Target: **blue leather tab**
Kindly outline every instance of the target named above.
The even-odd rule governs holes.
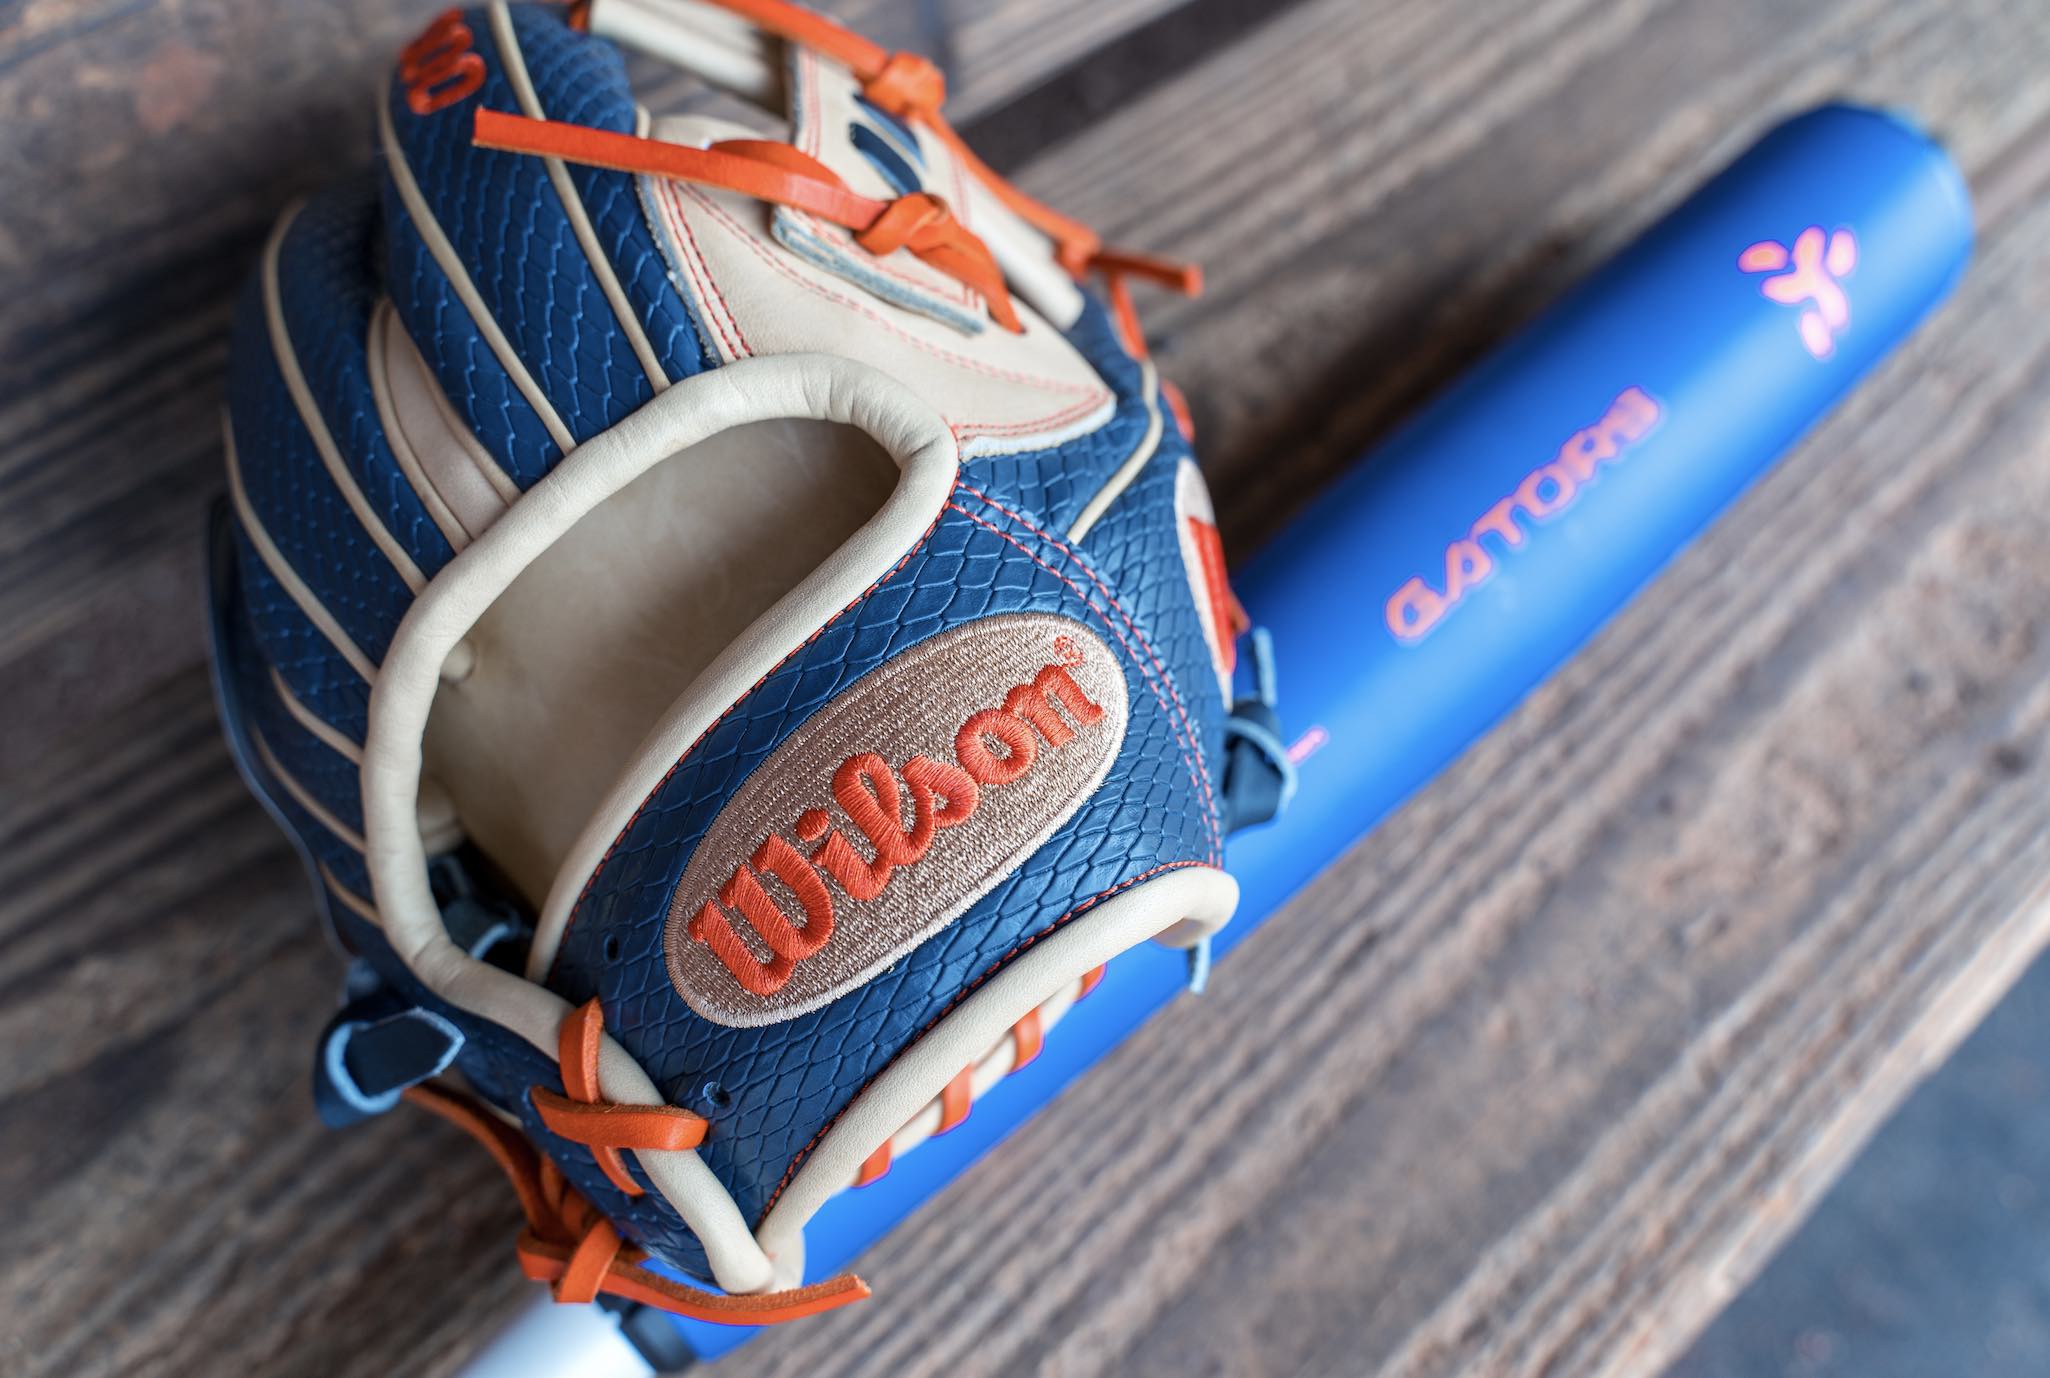
[[[428,1009],[407,1005],[394,993],[382,992],[347,1005],[329,1024],[320,1039],[314,1077],[314,1100],[323,1122],[337,1128],[380,1114],[397,1105],[403,1091],[442,1073],[453,1064],[465,1041],[461,1031],[448,1019]]]

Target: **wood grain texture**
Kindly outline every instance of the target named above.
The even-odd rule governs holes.
[[[1840,0],[1804,6],[1688,0],[1308,0],[1250,21],[1215,4],[860,1],[842,12],[957,61],[955,89],[1038,191],[1125,241],[1201,257],[1213,288],[1200,302],[1147,301],[1167,369],[1191,394],[1230,535],[1245,549],[1407,409],[1600,260],[1779,115],[1834,94],[1914,106],[1956,147],[1982,201],[1981,259],[1950,308],[1550,685],[1238,952],[1204,998],[1175,1006],[864,1261],[876,1300],[760,1341],[738,1365],[750,1373],[1651,1374],[1790,1229],[1873,1125],[2050,937],[2050,565],[2040,542],[2050,500],[2050,17],[2029,0]],[[0,1279],[0,1374],[445,1374],[530,1295],[509,1260],[515,1211],[482,1158],[450,1132],[404,1117],[328,1135],[306,1108],[306,1043],[335,982],[290,854],[240,788],[213,733],[198,656],[198,512],[219,483],[213,434],[226,299],[275,206],[364,158],[364,91],[421,6],[47,0],[1,10],[0,289],[0,994],[0,1198],[10,1209]],[[1079,131],[1054,108],[1085,88],[1106,113]]]

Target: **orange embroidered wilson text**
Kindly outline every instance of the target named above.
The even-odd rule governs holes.
[[[722,1023],[756,1025],[794,1016],[850,989],[954,918],[1042,842],[1099,784],[1124,734],[1127,705],[1124,679],[1111,649],[1080,623],[1046,614],[1015,614],[975,623],[932,638],[866,676],[799,729],[742,786],[700,843],[671,902],[667,947],[672,981],[696,1011]]]

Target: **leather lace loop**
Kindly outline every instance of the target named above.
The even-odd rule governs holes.
[[[939,69],[923,56],[901,51],[889,54],[872,74],[856,73],[864,79],[863,95],[875,105],[898,118],[924,121],[937,117],[945,98],[945,80]]]
[[[860,232],[856,238],[863,248],[879,257],[888,255],[951,217],[944,201],[927,193],[920,192],[902,196],[892,201],[869,228]]]
[[[718,187],[806,212],[854,232],[858,244],[878,255],[902,247],[982,296],[997,325],[1016,334],[1024,331],[997,263],[983,242],[958,221],[944,202],[921,191],[886,202],[856,194],[829,168],[790,146],[762,140],[723,141],[703,149],[559,122],[534,119],[479,107],[476,112],[473,139],[477,146]]]
[[[651,1255],[621,1238],[615,1226],[571,1186],[555,1162],[539,1153],[516,1128],[499,1119],[474,1098],[428,1082],[408,1089],[405,1098],[464,1130],[486,1148],[514,1188],[527,1223],[515,1248],[525,1276],[548,1284],[558,1302],[588,1302],[602,1294],[626,1298],[684,1316],[719,1323],[758,1325],[778,1323],[832,1309],[868,1296],[868,1287],[852,1274],[795,1289],[757,1295],[727,1295],[691,1287],[646,1267]],[[558,1045],[566,1096],[541,1086],[532,1089],[536,1107],[550,1131],[591,1148],[609,1177],[632,1196],[644,1192],[627,1174],[619,1150],[688,1149],[702,1142],[707,1125],[703,1118],[681,1108],[620,1105],[599,1099],[598,1060],[603,1034],[602,1012],[595,998],[565,1019]]]
[[[540,1118],[550,1131],[588,1147],[610,1181],[630,1198],[642,1195],[645,1190],[627,1173],[621,1149],[678,1150],[696,1148],[703,1140],[708,1125],[703,1117],[675,1106],[622,1105],[603,1102],[599,1091],[598,1062],[602,1039],[602,1010],[594,998],[564,1020],[559,1038],[558,1053],[566,1096],[537,1085],[530,1092]]]
[[[848,68],[861,83],[863,96],[885,112],[927,129],[990,193],[1052,241],[1056,260],[1075,278],[1102,273],[1123,343],[1137,358],[1148,355],[1130,295],[1128,281],[1138,277],[1192,296],[1201,292],[1201,273],[1194,265],[1105,247],[1095,230],[1025,194],[980,159],[941,113],[947,88],[941,71],[924,56],[886,48],[788,0],[706,0],[780,39],[806,47]],[[884,203],[855,195],[827,168],[784,144],[776,146],[812,165],[800,172],[786,155],[769,153],[756,141],[737,141],[700,150],[570,125],[530,120],[480,108],[474,141],[480,146],[719,186],[814,214],[854,231],[861,246],[880,257],[900,246],[888,231],[870,240],[871,227],[897,207],[924,194]],[[949,214],[928,222],[902,246],[983,296],[996,323],[1015,334],[1023,332],[1000,271],[987,247]],[[730,151],[790,173],[782,182],[769,181],[731,162],[671,155],[713,154]],[[924,209],[912,207],[897,213],[900,220]]]

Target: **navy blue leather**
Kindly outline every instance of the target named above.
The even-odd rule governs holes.
[[[1070,337],[1117,397],[1111,420],[1090,434],[1044,451],[968,462],[949,508],[903,562],[729,709],[646,802],[578,903],[548,984],[574,1003],[598,995],[608,1028],[675,1102],[698,1107],[707,1081],[726,1093],[701,1153],[752,1221],[759,1218],[814,1141],[867,1082],[974,983],[1001,967],[1021,944],[1162,867],[1220,863],[1223,825],[1217,794],[1225,713],[1175,531],[1174,474],[1188,447],[1169,421],[1153,457],[1076,550],[1060,536],[1158,419],[1139,366],[1118,343],[1107,312],[1092,302]],[[999,613],[1050,610],[1081,620],[1121,653],[1132,699],[1126,738],[1105,782],[1040,850],[957,920],[866,985],[807,1015],[761,1029],[728,1029],[695,1016],[669,984],[661,941],[671,890],[723,803],[794,730],[864,674],[938,632]],[[376,187],[343,187],[310,203],[281,245],[281,293],[288,336],[353,480],[405,550],[430,577],[452,554],[396,465],[380,428],[362,359],[371,307],[386,294],[458,412],[522,488],[543,478],[561,454],[490,348],[397,195],[389,168]],[[477,94],[427,118],[411,114],[395,82],[389,112],[414,177],[479,296],[573,437],[584,440],[619,422],[654,394],[539,159],[474,150],[468,136],[475,106],[518,110],[485,15],[466,18],[489,75]],[[382,657],[411,595],[344,503],[279,375],[256,287],[237,309],[229,406],[250,506],[285,558],[373,662]],[[290,776],[350,829],[362,827],[354,765],[285,713],[268,679],[274,667],[305,706],[353,741],[364,738],[368,690],[240,535],[219,660],[230,715],[260,735]],[[331,899],[336,929],[406,1003],[448,1016],[464,1036],[458,1065],[480,1092],[514,1113],[578,1188],[635,1238],[687,1272],[704,1277],[703,1250],[658,1195],[626,1200],[583,1149],[550,1136],[529,1103],[533,1085],[561,1088],[553,1060],[507,1032],[438,1001],[396,959],[374,928]],[[683,378],[708,366],[688,301],[671,279],[628,175],[570,169],[599,241],[669,377]],[[519,6],[513,20],[540,102],[552,118],[630,130],[634,107],[616,51],[567,29],[555,8]],[[271,781],[257,784],[338,885],[370,895],[362,858]]]
[[[245,534],[236,533],[240,585],[240,615],[245,618],[263,664],[275,668],[300,702],[346,737],[360,743],[367,733],[368,685],[338,653],[293,600],[263,562]]]
[[[669,900],[691,852],[733,790],[792,730],[865,672],[940,630],[994,614],[1030,610],[1060,612],[1084,622],[1113,645],[1136,639],[1075,554],[1064,554],[1018,521],[965,494],[912,559],[734,707],[689,754],[627,832],[574,915],[551,983],[575,1000],[601,995],[612,1031],[674,1100],[715,1078],[733,1098],[730,1111],[702,1151],[751,1217],[761,1211],[796,1156],[845,1101],[974,980],[997,968],[1012,949],[1098,893],[1166,864],[1218,860],[1220,825],[1206,795],[1216,734],[1188,730],[1203,710],[1188,705],[1185,683],[1202,683],[1185,662],[1180,677],[1162,676],[1135,643],[1125,656],[1133,709],[1123,748],[1104,785],[1046,844],[963,917],[866,985],[815,1013],[762,1029],[728,1029],[701,1019],[685,1006],[668,980],[661,942]],[[606,962],[602,942],[617,937],[620,955]]]
[[[235,362],[229,378],[229,406],[243,486],[254,513],[288,565],[321,594],[322,601],[352,642],[375,664],[382,659],[397,621],[391,612],[408,604],[412,595],[395,569],[357,520],[327,470],[292,398],[287,392],[270,345],[258,284],[251,283],[238,302],[231,345]]]
[[[420,237],[409,214],[387,181],[383,203],[386,245],[386,286],[400,321],[441,384],[447,398],[478,440],[500,460],[502,466],[517,486],[526,489],[548,472],[561,454],[540,416],[516,387]]]
[[[968,467],[978,487],[1022,511],[1039,513],[1047,530],[1066,531],[1096,493],[1129,457],[1153,421],[1153,408],[1144,394],[1142,368],[1119,345],[1108,311],[1092,300],[1067,336],[1112,391],[1115,400],[1113,416],[1102,428],[1041,452],[989,457],[971,461]],[[1172,476],[1173,464],[1187,450],[1171,421],[1163,425],[1159,451],[1149,468],[1165,466]],[[1107,552],[1109,544],[1092,535],[1088,545],[1105,558],[1119,558]],[[1170,568],[1182,570],[1178,556]]]
[[[671,284],[668,265],[641,206],[635,178],[631,174],[570,164],[566,169],[605,252],[667,376],[673,379],[690,376],[706,366],[698,329],[682,296]],[[633,104],[618,51],[608,43],[588,39],[563,25],[559,11],[550,6],[514,5],[512,19],[537,96],[547,118],[630,133],[634,123]]]
[[[471,142],[471,112],[478,103],[506,112],[520,110],[487,20],[479,12],[469,16],[475,51],[489,74],[477,94],[429,117],[414,117],[398,81],[388,91],[394,130],[421,196],[462,260],[479,297],[573,437],[581,441],[610,427],[652,397],[653,388],[609,305],[539,158],[476,149]],[[537,87],[545,104],[575,105],[584,122],[614,129],[632,128],[632,98],[616,55],[609,64],[589,63],[574,97],[552,101]],[[453,395],[464,380],[443,376],[443,387]],[[403,299],[399,299],[402,318],[412,325]],[[415,285],[432,293],[431,277]]]
[[[378,420],[365,361],[370,320],[379,296],[375,238],[364,233],[376,214],[377,186],[367,178],[344,184],[310,200],[292,220],[281,252],[289,252],[294,271],[279,277],[280,307],[303,377],[354,482],[394,538],[424,574],[432,577],[455,553],[394,461]]]

